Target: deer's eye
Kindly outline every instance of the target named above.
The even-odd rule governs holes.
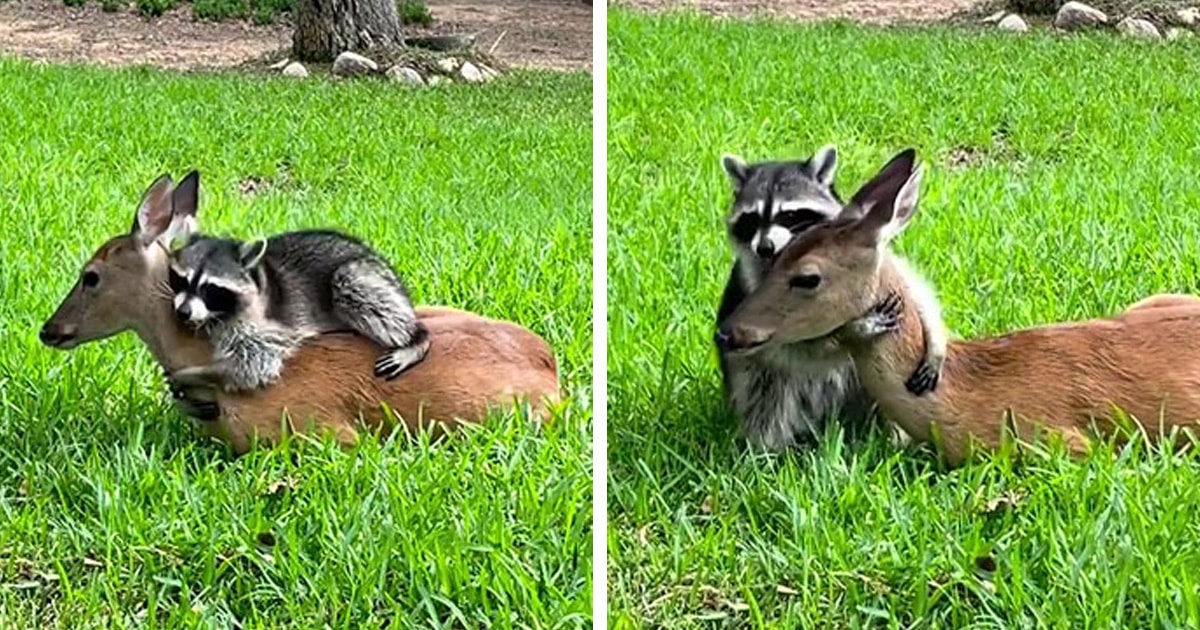
[[[83,275],[81,280],[83,287],[88,289],[96,287],[100,281],[99,275],[94,271],[86,271]]]
[[[789,284],[791,288],[811,290],[817,288],[821,282],[821,276],[818,274],[800,274],[791,278]]]
[[[169,283],[171,290],[177,293],[182,293],[188,288],[188,284],[186,278],[177,272],[174,268],[169,268]]]

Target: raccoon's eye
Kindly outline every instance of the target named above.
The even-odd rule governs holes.
[[[790,288],[810,290],[817,288],[820,284],[822,279],[820,275],[816,274],[801,274],[792,277],[789,281]]]
[[[176,293],[182,293],[188,288],[188,284],[186,278],[180,274],[173,268],[169,268],[169,284],[172,291]]]
[[[236,293],[224,288],[212,285],[203,285],[200,290],[200,296],[209,311],[217,313],[232,313],[237,309],[238,303],[238,298]]]
[[[826,216],[819,212],[807,209],[782,211],[773,216],[773,220],[781,226],[793,231],[801,229],[826,220]]]
[[[96,287],[99,283],[100,279],[99,275],[94,271],[87,271],[82,276],[81,280],[83,287],[88,289]]]
[[[760,218],[758,214],[752,213],[744,213],[737,218],[730,229],[731,233],[736,240],[743,242],[748,242],[752,240],[759,227]]]

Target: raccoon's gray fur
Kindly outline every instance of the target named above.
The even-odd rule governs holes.
[[[874,405],[860,387],[850,356],[825,341],[796,344],[743,357],[729,357],[718,348],[726,398],[740,419],[740,434],[752,444],[777,451],[816,436],[833,413],[849,424],[863,424]],[[837,155],[835,146],[827,145],[808,160],[746,162],[733,155],[722,156],[722,164],[734,187],[734,203],[727,219],[727,234],[737,256],[717,312],[717,322],[723,321],[756,288],[775,254],[796,234],[813,225],[827,220],[839,213],[843,204],[834,186]]]
[[[390,379],[424,358],[429,348],[427,329],[418,319],[402,282],[385,260],[360,240],[333,230],[302,230],[252,242],[193,235],[183,247],[171,254],[170,281],[178,317],[207,331],[216,349],[217,361],[208,370],[183,370],[174,377],[217,380],[232,389],[253,389],[265,386],[277,379],[285,362],[307,337],[326,332],[351,331],[362,334],[388,350],[376,363],[375,374]]]
[[[717,346],[726,399],[740,419],[739,434],[753,445],[771,450],[781,450],[799,442],[812,441],[834,415],[851,431],[862,430],[873,416],[874,403],[862,388],[849,355],[829,339],[766,350],[751,356],[730,357]],[[796,234],[841,212],[844,203],[834,186],[838,152],[833,145],[825,145],[808,160],[747,162],[733,155],[722,156],[722,164],[734,187],[734,202],[727,220],[728,236],[737,256],[715,318],[718,325],[757,287],[776,254]],[[929,369],[922,365],[916,373],[926,374]],[[914,393],[922,393],[922,388],[914,385]]]

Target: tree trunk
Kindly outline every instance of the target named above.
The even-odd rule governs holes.
[[[399,47],[404,44],[395,0],[297,0],[295,8],[296,23],[293,40],[293,53],[299,60],[320,62],[331,61],[340,53],[349,50],[363,50],[375,47]]]

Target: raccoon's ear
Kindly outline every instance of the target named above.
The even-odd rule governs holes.
[[[738,156],[731,154],[724,154],[720,157],[723,168],[733,184],[735,190],[740,190],[745,184],[749,176],[749,168],[746,162]]]
[[[138,209],[135,215],[130,232],[143,247],[147,247],[157,240],[167,228],[172,218],[172,211],[171,194],[173,187],[173,181],[168,174],[164,174],[154,181],[144,193]]]
[[[267,246],[267,241],[264,237],[253,241],[243,242],[239,248],[239,261],[246,270],[254,269],[261,261],[266,252]]]
[[[172,214],[170,222],[161,238],[168,244],[168,249],[174,249],[180,244],[186,241],[198,231],[196,216],[198,209],[198,197],[199,175],[198,171],[194,170],[186,175],[175,188],[172,195]]]
[[[835,144],[828,144],[818,149],[808,164],[814,178],[827,188],[832,186],[836,172],[838,156],[837,150]]]

